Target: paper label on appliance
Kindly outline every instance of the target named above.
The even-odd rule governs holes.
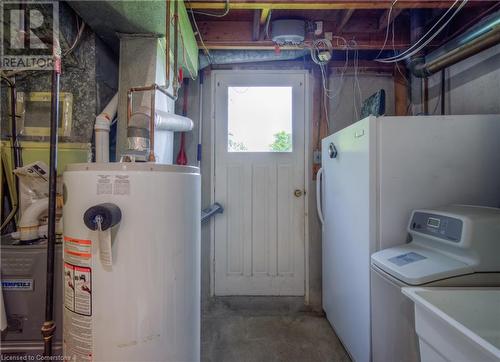
[[[74,266],[68,263],[64,263],[64,303],[65,307],[74,312],[75,291],[74,282],[75,282],[74,277]]]
[[[74,265],[85,266],[91,267],[92,248],[92,244],[91,240],[79,239],[64,236],[64,261]]]
[[[129,176],[127,175],[115,175],[114,182],[114,187],[113,185],[114,190],[113,194],[116,195],[130,195],[130,183]]]
[[[112,266],[112,253],[111,232],[111,228],[106,229],[108,230],[103,231],[101,226],[101,222],[99,220],[97,223],[97,233],[98,237],[99,249],[100,259],[103,266],[110,267]]]
[[[2,290],[21,291],[33,291],[33,283],[34,285],[33,279],[19,279],[15,278],[17,279],[3,279],[1,282]]]
[[[74,361],[93,361],[93,348],[92,325],[92,318],[88,316],[80,315],[65,308],[64,313],[64,328],[63,339],[64,355],[67,360]]]
[[[92,287],[91,272],[91,268],[87,267],[74,266],[74,286],[75,290],[74,299],[74,312],[80,314],[88,316],[92,316]]]
[[[112,188],[113,186],[111,180],[111,175],[98,175],[97,182],[97,195],[111,195],[112,193]]]

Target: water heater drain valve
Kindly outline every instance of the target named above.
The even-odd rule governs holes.
[[[94,231],[98,230],[98,225],[100,224],[102,232],[120,223],[122,215],[121,210],[118,206],[112,203],[103,203],[90,207],[84,214],[83,219],[86,226],[90,229]]]

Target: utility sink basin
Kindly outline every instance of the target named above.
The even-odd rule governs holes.
[[[419,338],[420,353],[422,362],[461,361],[467,362],[500,361],[500,288],[403,288],[403,293],[415,302],[415,319],[416,331]]]

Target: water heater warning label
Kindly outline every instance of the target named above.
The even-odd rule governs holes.
[[[64,303],[65,307],[73,311],[74,309],[74,267],[73,265],[64,262]]]
[[[76,266],[65,262],[64,267],[64,304],[67,309],[78,314],[88,316],[92,316],[92,297],[91,268]]]
[[[93,361],[92,321],[91,317],[77,314],[65,309],[64,314],[64,324],[65,326],[63,334],[63,344],[65,357],[72,361]]]
[[[69,263],[74,265],[91,266],[91,259],[92,255],[91,252],[92,244],[91,240],[76,239],[70,237],[64,236],[64,260]]]

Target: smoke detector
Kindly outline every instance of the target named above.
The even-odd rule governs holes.
[[[284,19],[279,20],[272,21],[272,41],[279,45],[290,44],[297,45],[303,42],[305,38],[305,20]]]

